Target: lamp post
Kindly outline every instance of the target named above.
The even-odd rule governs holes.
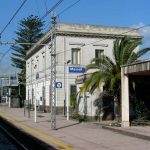
[[[11,108],[11,77],[9,73],[9,80],[8,78],[9,82],[9,90],[8,88],[9,92],[8,90],[9,96],[9,108]]]
[[[67,67],[67,71],[65,72],[67,72],[66,79],[66,85],[67,83],[66,90],[65,94],[66,92],[65,96],[66,94],[66,98],[67,112],[67,120],[69,120],[69,84],[68,80],[69,76],[69,66],[68,65],[71,61],[72,60],[68,60],[66,63]]]
[[[1,101],[2,103],[3,91],[3,79],[1,77]]]
[[[37,72],[36,71],[37,65],[34,66],[35,72],[35,96],[34,109],[34,121],[36,124],[37,120],[37,111],[36,107],[37,103],[36,96],[36,83],[37,85],[36,79],[37,81],[36,76]]]

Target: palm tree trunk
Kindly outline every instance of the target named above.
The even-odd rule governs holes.
[[[103,100],[101,100],[100,103],[101,107],[100,108],[100,118],[99,116],[101,122],[102,121],[103,121],[104,110],[103,107]]]
[[[114,96],[114,117],[116,118],[114,118],[117,122],[119,119],[119,111],[118,98],[117,96]]]

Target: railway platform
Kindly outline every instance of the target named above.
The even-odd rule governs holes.
[[[9,108],[6,106],[0,106],[0,117],[11,123],[19,129],[29,134],[43,142],[52,146],[56,149],[75,150],[127,150],[125,149],[132,150],[141,150],[141,149],[145,150],[149,149],[150,145],[150,128],[149,126],[145,127],[141,127],[119,128],[115,128],[116,130],[104,130],[100,124],[88,123],[78,123],[78,121],[72,120],[67,121],[65,117],[61,116],[57,116],[56,121],[56,130],[52,130],[51,128],[50,119],[50,114],[48,113],[37,113],[37,121],[35,124],[34,119],[34,113],[35,112],[31,111],[31,114],[29,119],[27,113],[24,117],[24,110],[21,108]],[[145,138],[140,138],[140,136],[136,136],[138,132],[139,135],[145,135]],[[123,134],[123,130],[125,133],[129,132],[134,134],[135,136],[128,134]]]

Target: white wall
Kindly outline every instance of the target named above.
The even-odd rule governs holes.
[[[64,81],[66,84],[66,77],[64,80],[64,74],[65,74],[67,78],[67,71],[68,73],[67,67],[65,63],[66,62],[71,59],[71,49],[74,48],[80,48],[81,52],[81,64],[77,66],[82,66],[84,67],[89,64],[90,64],[91,60],[95,57],[95,49],[103,49],[105,54],[112,58],[112,53],[113,39],[108,39],[103,41],[102,38],[82,37],[59,36],[56,37],[56,38],[56,81],[61,82],[62,82],[62,88],[58,89],[56,89],[57,95],[57,103],[56,101],[57,106],[61,106],[61,108],[64,104],[65,95],[65,91],[67,87],[67,84],[64,85]],[[50,56],[51,58],[51,54],[50,51],[52,50],[47,47],[49,46],[44,46],[44,47],[28,59],[26,63],[26,73],[27,81],[26,90],[28,91],[29,88],[29,99],[32,99],[32,88],[34,88],[34,93],[35,91],[35,83],[36,73],[39,73],[39,78],[36,80],[37,84],[36,88],[37,90],[35,94],[34,95],[36,94],[36,98],[40,105],[42,105],[42,102],[40,101],[40,97],[42,97],[42,86],[45,86],[46,90],[46,105],[49,106],[50,92],[50,73],[51,61]],[[88,115],[93,116],[95,115],[95,107],[93,106],[93,102],[96,97],[97,97],[97,92],[95,95],[91,96],[87,99],[88,105]],[[82,73],[69,73],[68,77],[69,87],[69,92],[68,96],[70,99],[70,85],[75,85],[76,77],[80,75],[82,75]],[[83,103],[83,99],[80,106],[81,112],[82,114]],[[80,46],[83,44],[88,44],[90,43],[94,43],[86,46]],[[28,99],[28,94],[26,94],[26,99]],[[95,43],[93,42],[98,41],[100,42]],[[70,64],[69,64],[69,66],[74,66]],[[35,66],[37,66],[36,68],[35,70]],[[65,68],[65,73],[64,71]]]

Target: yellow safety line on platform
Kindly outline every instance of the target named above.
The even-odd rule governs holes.
[[[73,150],[73,148],[72,147],[57,141],[50,137],[38,131],[37,131],[34,129],[26,125],[19,121],[14,119],[6,114],[7,113],[1,112],[0,111],[0,115],[9,121],[10,121],[16,125],[20,127],[21,127],[27,131],[31,132],[47,140],[56,145],[61,149],[69,150]]]

